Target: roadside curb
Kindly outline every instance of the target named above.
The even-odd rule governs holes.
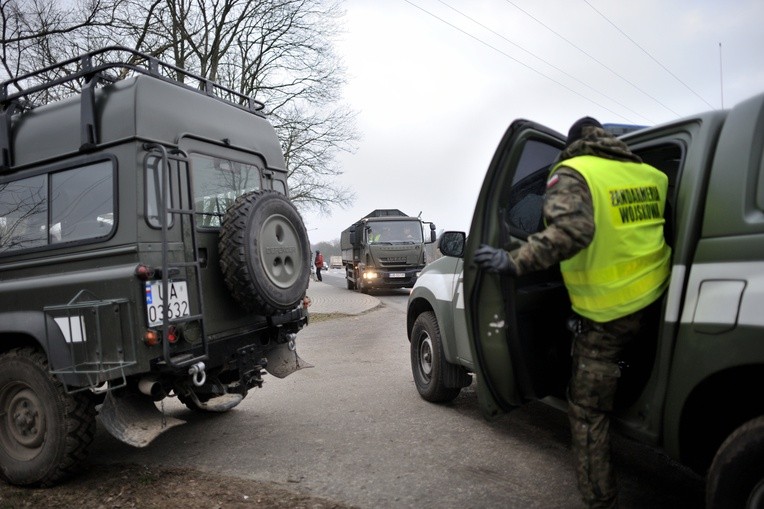
[[[311,314],[325,314],[358,315],[379,307],[381,303],[379,299],[373,296],[337,287],[331,284],[325,282],[311,281],[307,290],[307,295],[311,300],[311,304],[308,309]],[[327,278],[338,278],[338,276],[327,273],[321,275]]]

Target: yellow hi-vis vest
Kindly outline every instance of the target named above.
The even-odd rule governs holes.
[[[550,176],[561,166],[572,168],[585,178],[592,195],[595,225],[595,234],[591,244],[571,258],[561,262],[561,271],[574,311],[583,316],[597,322],[607,322],[635,312],[654,302],[665,290],[669,282],[671,249],[665,243],[663,232],[664,212],[668,181],[666,175],[648,164],[610,160],[593,156],[580,156],[565,160],[552,169]]]

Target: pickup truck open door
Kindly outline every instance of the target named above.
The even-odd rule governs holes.
[[[564,137],[555,131],[526,120],[515,120],[507,130],[491,162],[478,198],[465,251],[464,280],[467,324],[478,383],[478,391],[481,408],[486,416],[493,416],[518,406],[524,402],[553,394],[561,397],[570,371],[570,333],[565,329],[570,307],[558,266],[516,279],[478,270],[473,260],[474,251],[482,244],[511,249],[518,246],[531,234],[543,229],[543,202],[548,174],[564,146]]]

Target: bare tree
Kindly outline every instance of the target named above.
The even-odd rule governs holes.
[[[117,19],[115,14],[124,0],[82,0],[75,2],[62,2],[58,0],[0,0],[1,41],[0,63],[5,78],[13,78],[76,55],[89,45],[86,35],[95,30],[113,26]]]
[[[315,208],[328,213],[333,205],[346,206],[354,200],[353,191],[338,184],[336,177],[342,173],[335,158],[340,152],[352,152],[358,139],[353,112],[341,103],[341,91],[344,84],[344,70],[333,48],[339,20],[343,14],[338,0],[135,0],[69,0],[76,8],[66,9],[60,0],[0,0],[0,13],[3,23],[3,45],[2,66],[10,77],[85,51],[112,44],[124,45],[159,58],[260,100],[266,104],[266,113],[279,134],[286,160],[292,199],[303,209]]]

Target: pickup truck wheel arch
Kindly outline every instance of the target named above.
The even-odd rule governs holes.
[[[420,314],[416,319],[412,328],[410,350],[412,371],[416,387],[423,399],[432,402],[448,402],[456,398],[461,391],[461,387],[447,387],[444,382],[448,378],[457,379],[459,373],[452,373],[459,370],[459,366],[448,363],[444,356],[440,331],[435,314],[431,310]]]
[[[220,265],[227,285],[236,301],[245,309],[252,312],[259,311],[270,314],[292,309],[299,304],[303,297],[310,277],[310,252],[308,236],[300,214],[288,199],[279,193],[267,191],[254,191],[239,197],[227,211],[223,219],[219,241]]]
[[[764,415],[747,422],[738,428],[727,438],[719,449],[710,468],[707,479],[707,487],[706,506],[710,509],[719,509],[729,507],[756,508],[764,506]]]
[[[96,431],[95,408],[90,399],[83,393],[67,393],[62,383],[49,373],[47,359],[41,351],[29,348],[17,348],[0,355],[0,450],[0,477],[13,484],[28,486],[46,486],[51,485],[77,472],[86,456]]]

